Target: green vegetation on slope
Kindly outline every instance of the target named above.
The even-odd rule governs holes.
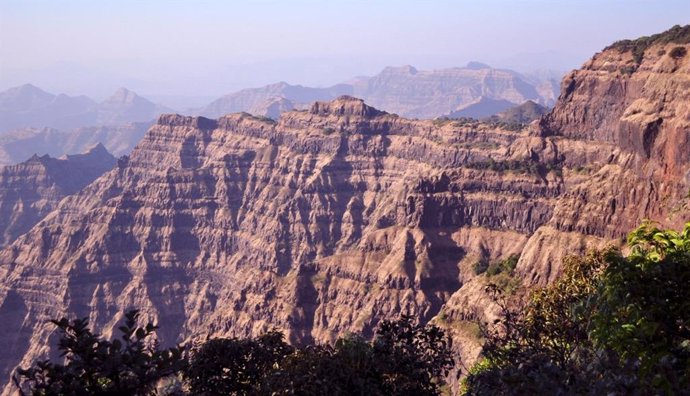
[[[546,288],[533,291],[527,304],[522,310],[508,305],[500,290],[494,287],[489,290],[502,308],[502,315],[495,326],[482,325],[485,344],[482,360],[473,367],[464,382],[464,393],[470,395],[543,394],[687,394],[690,386],[690,234],[690,223],[680,232],[660,230],[648,222],[630,234],[628,241],[633,253],[626,257],[614,249],[592,252],[584,257],[572,257],[566,260],[564,273],[561,278]]]
[[[690,43],[690,25],[683,26],[677,25],[664,32],[650,36],[644,36],[634,40],[624,40],[618,41],[605,48],[605,50],[616,49],[622,52],[632,52],[635,63],[640,64],[644,56],[646,49],[655,44],[666,44],[670,43],[685,44]]]

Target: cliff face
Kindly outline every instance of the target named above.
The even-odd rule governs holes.
[[[45,320],[66,314],[85,316],[108,336],[127,308],[136,307],[161,324],[160,338],[164,345],[203,336],[254,335],[275,327],[285,331],[292,342],[328,341],[347,331],[371,334],[380,320],[408,313],[448,328],[464,361],[475,359],[480,347],[467,320],[496,313],[483,291],[487,276],[473,274],[476,261],[490,262],[519,253],[518,279],[528,285],[544,284],[559,275],[561,257],[618,240],[645,217],[675,226],[688,219],[688,93],[690,56],[668,59],[673,43],[650,49],[634,72],[620,72],[630,54],[608,49],[565,80],[563,93],[551,114],[525,131],[502,130],[485,124],[444,121],[412,121],[379,111],[350,96],[315,104],[309,110],[284,113],[277,123],[238,113],[216,119],[162,115],[129,157],[77,194],[67,197],[38,225],[0,252],[0,320],[9,325],[0,329],[5,354],[0,359],[4,377],[14,367],[50,353],[52,327]]]
[[[78,191],[90,183],[115,165],[115,158],[107,152],[103,146],[99,145],[94,147],[85,154],[69,156],[58,159],[47,156],[35,156],[20,164],[0,168],[0,236],[0,245],[5,246],[30,229],[55,208],[61,199]]]

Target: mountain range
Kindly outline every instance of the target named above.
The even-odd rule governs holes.
[[[420,71],[410,66],[387,68],[374,77],[362,77],[326,88],[313,88],[281,82],[258,88],[247,89],[221,97],[201,109],[188,109],[187,113],[215,117],[241,112],[277,119],[281,113],[295,109],[305,109],[317,100],[331,100],[342,95],[354,95],[381,109],[408,117],[431,118],[442,116],[484,118],[531,100],[547,107],[553,104],[557,95],[557,85],[551,77],[541,79],[522,75],[513,71],[496,69],[477,62],[472,62],[465,67],[427,71]],[[158,115],[172,110],[148,100],[123,87],[101,103],[84,96],[53,95],[27,83],[0,93],[0,165],[16,164],[28,158],[33,154],[58,156],[80,152],[100,141],[114,155],[128,155]]]
[[[138,307],[144,317],[162,325],[156,334],[163,345],[200,340],[210,336],[254,336],[274,328],[282,330],[293,343],[328,342],[349,331],[369,337],[382,320],[408,313],[423,323],[436,323],[452,336],[455,350],[466,365],[476,360],[482,345],[470,323],[476,318],[493,319],[500,309],[486,293],[486,285],[500,280],[474,270],[477,263],[493,263],[519,256],[513,275],[500,278],[506,292],[520,286],[538,287],[559,277],[562,257],[596,247],[622,244],[627,232],[646,218],[678,230],[690,215],[690,136],[690,59],[688,42],[679,43],[669,34],[609,47],[563,79],[561,93],[552,111],[523,129],[464,119],[414,120],[379,109],[349,95],[314,103],[305,109],[282,112],[278,121],[241,112],[215,118],[162,114],[129,155],[77,193],[65,197],[37,224],[0,251],[0,309],[1,373],[6,379],[13,368],[54,354],[54,327],[46,320],[67,315],[86,317],[98,332],[111,337],[129,307]],[[403,93],[402,81],[414,82],[420,73],[408,68],[388,71],[388,83]],[[534,92],[512,83],[504,86],[506,95]],[[408,111],[427,111],[412,99],[401,106]],[[494,74],[474,65],[487,78]]]
[[[49,127],[59,129],[69,129],[89,126],[104,125],[112,126],[130,122],[145,122],[154,120],[158,114],[172,111],[164,107],[153,103],[122,87],[103,102],[98,103],[85,96],[69,96],[64,94],[54,95],[46,92],[30,84],[26,84],[0,93],[0,133],[5,133],[13,130],[30,127]]]
[[[489,116],[513,106],[519,105],[529,100],[547,106],[553,105],[558,94],[558,84],[554,79],[536,80],[509,70],[495,69],[479,62],[472,62],[463,68],[454,68],[426,71],[421,71],[411,66],[389,67],[373,77],[360,77],[348,82],[325,88],[311,88],[283,82],[259,88],[243,90],[220,98],[203,108],[192,112],[207,117],[217,117],[227,114],[244,111],[257,115],[275,116],[275,110],[270,114],[265,109],[280,98],[280,109],[303,109],[316,100],[332,100],[341,95],[355,96],[377,108],[411,118],[433,118],[449,115],[461,109],[466,109],[464,116],[478,118]],[[479,101],[501,102],[501,108],[482,109],[476,112],[467,107]]]

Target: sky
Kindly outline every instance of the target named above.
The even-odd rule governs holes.
[[[0,0],[0,90],[26,83],[32,83],[52,93],[85,94],[100,100],[122,86],[168,104],[201,102],[240,89],[279,81],[312,86],[327,86],[362,75],[373,75],[385,67],[409,64],[421,69],[429,69],[462,66],[472,60],[525,72],[550,69],[565,71],[579,66],[596,52],[616,40],[657,33],[677,24],[690,24],[690,0],[256,0],[137,0]]]

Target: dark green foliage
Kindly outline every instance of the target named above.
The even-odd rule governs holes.
[[[380,365],[390,387],[388,394],[411,395],[437,394],[443,377],[453,365],[453,361],[450,351],[450,341],[441,329],[435,326],[425,326],[413,324],[411,317],[404,317],[398,321],[386,321],[382,323],[377,332],[373,345],[374,353]]]
[[[277,124],[277,121],[269,117],[259,115],[255,115],[245,112],[241,112],[242,117],[244,117],[259,121],[265,123],[271,124],[272,125]]]
[[[630,75],[634,73],[637,69],[637,68],[636,64],[635,66],[630,65],[632,66],[624,66],[619,69],[622,74]]]
[[[285,343],[283,334],[273,331],[255,339],[212,339],[207,341],[196,351],[192,355],[188,369],[184,373],[192,395],[214,395],[218,394],[229,395],[241,395],[250,394],[253,389],[266,381],[266,374],[277,364],[294,351],[292,347]]]
[[[103,339],[89,330],[87,319],[68,320],[64,318],[58,321],[52,321],[58,328],[61,334],[58,348],[66,360],[65,364],[58,364],[43,360],[29,369],[19,369],[18,374],[25,378],[33,395],[147,395],[152,393],[157,382],[164,377],[172,375],[184,368],[185,362],[182,358],[183,349],[179,347],[160,351],[150,338],[157,327],[150,323],[143,327],[137,327],[138,310],[127,312],[125,324],[119,328],[122,334],[121,338],[110,341]]]
[[[286,395],[434,395],[439,394],[443,379],[453,365],[449,340],[441,330],[434,326],[415,325],[410,317],[404,317],[397,322],[386,321],[382,323],[377,332],[374,341],[370,343],[358,336],[351,336],[339,339],[334,346],[312,346],[297,350],[280,364],[280,369],[271,372],[267,386],[256,393]]]
[[[297,350],[294,354],[287,357],[281,364],[281,369],[270,373],[268,384],[255,393],[286,395],[380,395],[385,393],[385,380],[382,376],[380,368],[370,344],[357,336],[338,339],[334,347],[328,346],[310,346]]]
[[[598,293],[598,308],[593,317],[594,324],[592,336],[597,345],[609,348],[626,361],[634,361],[639,368],[638,376],[663,389],[674,389],[680,385],[690,386],[690,306],[690,228],[690,223],[682,233],[671,231],[663,231],[649,224],[645,224],[630,234],[628,241],[633,251],[627,258],[618,256],[611,259]]]
[[[684,47],[678,46],[679,47],[675,47],[669,52],[669,56],[670,56],[675,59],[679,59],[684,57],[687,53],[687,51]]]
[[[690,43],[690,25],[682,26],[677,25],[666,31],[655,35],[641,37],[635,40],[623,40],[616,42],[605,49],[616,49],[622,52],[631,51],[636,64],[640,64],[644,56],[644,53],[646,49],[655,44],[665,44],[672,43],[685,44]]]
[[[486,272],[489,266],[489,262],[485,259],[481,259],[479,260],[473,264],[472,268],[473,272],[475,275],[479,275]]]
[[[330,127],[325,127],[327,128],[323,128],[322,132],[326,135],[330,135],[334,133],[335,133],[336,130],[334,128]]]
[[[516,266],[520,256],[515,254],[497,262],[491,263],[487,268],[486,272],[488,276],[493,276],[497,275],[501,273],[511,274]]]
[[[499,289],[490,285],[490,291],[502,310],[502,317],[492,326],[481,324],[486,344],[483,352],[484,358],[471,371],[464,384],[466,394],[689,394],[690,378],[690,290],[687,286],[690,281],[690,223],[682,233],[660,230],[646,223],[629,235],[629,242],[632,252],[627,258],[612,249],[566,260],[562,277],[550,286],[533,292],[526,307],[522,310],[508,304]]]
[[[512,172],[532,174],[534,175],[543,176],[553,171],[560,175],[562,172],[562,168],[561,164],[555,163],[545,163],[534,161],[529,159],[519,160],[514,160],[496,161],[490,158],[486,161],[480,161],[468,164],[467,167],[473,169],[489,170],[497,172]]]
[[[64,319],[54,322],[63,334],[58,344],[66,360],[64,365],[41,361],[28,370],[17,370],[24,380],[23,387],[35,395],[154,395],[161,380],[182,377],[184,387],[178,387],[175,394],[207,395],[438,395],[444,378],[453,366],[449,339],[438,327],[417,325],[407,315],[398,321],[386,321],[381,324],[372,342],[355,335],[339,339],[333,346],[309,346],[297,349],[286,343],[282,334],[274,331],[253,339],[210,339],[192,352],[189,360],[181,347],[159,351],[154,343],[148,342],[156,327],[150,324],[142,328],[136,326],[138,311],[130,311],[122,328],[122,340],[107,341],[89,331],[87,319],[71,321]]]

